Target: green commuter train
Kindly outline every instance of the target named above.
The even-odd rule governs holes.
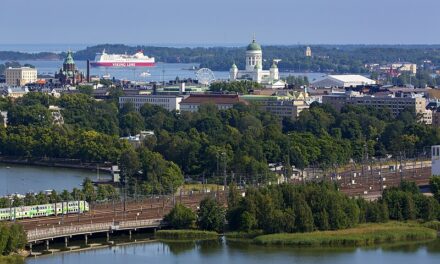
[[[85,212],[89,211],[89,205],[87,201],[75,201],[63,202],[48,204],[37,205],[16,207],[6,208],[0,209],[0,221],[3,221],[19,219],[40,217],[67,214],[72,214]]]

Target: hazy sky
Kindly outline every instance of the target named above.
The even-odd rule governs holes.
[[[0,0],[0,44],[23,43],[81,43],[94,44],[99,43],[150,44],[247,44],[254,33],[261,44],[345,44],[349,43],[410,44],[440,44],[440,0],[434,0],[206,0]]]

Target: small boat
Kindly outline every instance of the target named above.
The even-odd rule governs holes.
[[[140,73],[140,77],[147,77],[151,76],[151,73],[147,71],[145,72]]]
[[[104,79],[110,79],[111,77],[111,75],[110,74],[106,74],[101,77]]]

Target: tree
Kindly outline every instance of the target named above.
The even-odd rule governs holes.
[[[2,223],[0,223],[0,255],[2,255],[6,253],[6,249],[8,242],[10,234],[10,229],[6,224]]]
[[[35,197],[32,193],[27,193],[24,198],[24,204],[28,206],[29,205],[36,205],[37,203],[37,201]]]
[[[91,96],[93,92],[94,89],[93,86],[89,85],[81,85],[77,86],[77,88],[80,92],[81,93]]]
[[[61,201],[61,199],[57,192],[54,190],[53,189],[49,196],[49,202],[52,203],[57,203]]]
[[[77,188],[73,188],[71,195],[74,200],[77,201],[83,200],[85,199],[85,195],[84,194],[81,190]]]
[[[45,204],[49,203],[49,200],[46,194],[42,192],[39,192],[35,197],[37,201],[37,204]]]
[[[217,201],[210,197],[208,197],[201,201],[200,206],[198,213],[197,224],[200,229],[219,232],[223,231],[225,220],[225,210]]]
[[[295,200],[295,217],[296,215],[295,221],[296,231],[301,232],[309,232],[313,231],[314,227],[314,222],[312,212],[310,208],[304,199],[305,198],[298,194]]]
[[[251,213],[247,211],[246,211],[242,213],[240,217],[240,222],[239,227],[240,225],[240,230],[248,232],[254,229],[257,225],[257,220],[254,214]]]
[[[120,169],[121,171],[122,181],[126,184],[128,183],[129,179],[137,174],[140,168],[140,163],[138,155],[132,148],[129,149],[121,153],[119,160]]]
[[[19,249],[25,248],[24,247],[27,241],[26,233],[24,231],[23,226],[22,226],[18,224],[14,224],[9,227],[9,236],[7,242],[7,244],[4,250],[4,253],[10,254],[9,253],[15,252]]]
[[[434,196],[440,203],[440,175],[434,175],[430,180],[430,184],[431,190],[434,195]]]
[[[70,201],[72,200],[72,196],[67,190],[63,190],[63,191],[60,195],[61,200],[64,201]]]
[[[134,135],[139,134],[141,130],[145,129],[144,121],[142,117],[139,113],[135,112],[130,112],[120,117],[120,127],[124,135]]]
[[[86,201],[90,202],[95,201],[97,196],[96,193],[95,188],[91,180],[87,177],[83,182],[83,186],[82,191],[84,195]]]
[[[108,199],[109,195],[108,191],[107,193],[107,188],[103,185],[98,185],[97,192],[97,200],[99,201],[103,201]]]
[[[164,217],[164,220],[171,228],[176,229],[186,229],[193,228],[194,226],[194,222],[196,219],[196,214],[189,208],[181,204],[176,204],[174,208]]]
[[[233,181],[229,184],[228,191],[228,207],[231,208],[238,206],[241,198],[241,196],[237,187],[236,183]]]

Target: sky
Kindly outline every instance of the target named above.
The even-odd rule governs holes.
[[[248,43],[254,34],[261,44],[401,44],[440,44],[439,20],[440,0],[434,0],[0,0],[0,44],[89,44],[112,43],[152,45],[242,45]]]

